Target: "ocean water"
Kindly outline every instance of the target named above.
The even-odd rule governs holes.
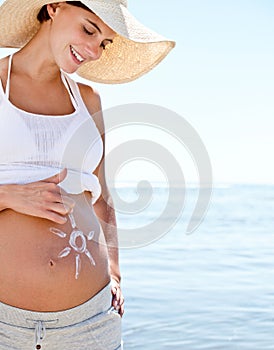
[[[254,185],[234,185],[214,188],[210,206],[206,216],[197,230],[188,236],[185,232],[198,192],[194,187],[187,190],[185,208],[182,216],[172,229],[157,241],[140,248],[121,249],[120,260],[123,279],[122,284],[125,297],[125,314],[123,318],[123,336],[125,349],[160,350],[168,349],[187,350],[205,349],[212,350],[261,350],[274,349],[274,212],[273,208],[274,186]],[[153,190],[155,199],[147,209],[135,216],[128,217],[121,213],[117,213],[119,227],[129,225],[138,227],[146,220],[155,218],[159,211],[159,206],[168,196],[163,188],[157,188]],[[136,198],[135,188],[121,188],[120,192],[127,200]],[[179,197],[173,201],[180,201]]]

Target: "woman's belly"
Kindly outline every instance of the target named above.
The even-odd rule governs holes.
[[[78,195],[70,195],[77,202],[72,213],[77,227],[73,229],[74,223],[69,220],[66,224],[60,225],[48,220],[17,213],[12,210],[5,210],[0,213],[0,301],[21,308],[36,311],[57,311],[71,308],[84,302],[89,299],[105,286],[110,281],[107,249],[101,227],[90,203],[90,193],[86,192]],[[74,229],[77,232],[70,236]]]

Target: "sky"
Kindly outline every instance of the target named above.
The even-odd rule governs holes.
[[[247,183],[274,184],[274,164],[272,155],[274,148],[274,6],[273,0],[172,0],[168,1],[158,0],[129,0],[129,9],[142,23],[165,36],[176,41],[176,47],[160,65],[144,76],[133,82],[121,85],[92,84],[101,94],[103,108],[107,109],[119,105],[129,103],[150,103],[170,109],[189,122],[199,135],[207,149],[212,166],[214,183]],[[159,143],[175,154],[188,181],[197,181],[195,164],[185,149],[169,136],[163,134],[158,137]],[[142,173],[150,167],[139,161],[129,170],[121,170],[121,179],[126,180]],[[132,129],[126,134],[130,137],[157,137],[158,130],[144,130]],[[115,147],[115,137],[110,136],[108,147]],[[154,174],[152,169],[150,174],[157,179],[162,179],[158,169]],[[0,55],[7,53],[0,49]]]

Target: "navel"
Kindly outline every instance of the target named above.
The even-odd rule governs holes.
[[[56,264],[53,259],[50,259],[49,261],[49,265],[52,269]]]

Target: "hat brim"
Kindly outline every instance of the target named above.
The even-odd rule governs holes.
[[[111,84],[129,82],[136,79],[149,71],[157,65],[160,61],[164,59],[171,49],[175,46],[175,42],[165,38],[144,26],[131,15],[125,5],[116,1],[87,0],[80,1],[89,8],[111,28],[117,33],[112,44],[107,46],[99,60],[87,63],[80,67],[76,72],[83,78],[96,82]],[[47,0],[7,0],[0,6],[0,47],[6,47],[21,48],[33,37],[40,27],[40,24],[37,19],[37,15],[43,5],[50,2]],[[58,2],[66,2],[64,0]]]

